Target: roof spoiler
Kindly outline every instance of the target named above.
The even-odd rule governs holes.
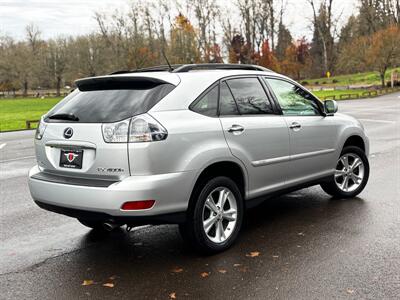
[[[162,84],[167,84],[168,82],[160,79],[148,77],[135,77],[112,76],[108,77],[93,77],[80,79],[75,81],[76,85],[80,91],[89,91],[104,90],[127,89],[149,89]]]

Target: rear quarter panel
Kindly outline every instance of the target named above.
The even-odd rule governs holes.
[[[230,160],[234,160],[228,148],[224,137],[219,119],[205,116],[195,113],[189,110],[178,110],[174,111],[166,111],[150,112],[151,115],[166,128],[168,132],[168,136],[166,140],[157,142],[141,143],[129,143],[129,154],[130,168],[132,175],[144,175],[201,170],[214,162]]]

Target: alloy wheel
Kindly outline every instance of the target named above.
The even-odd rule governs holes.
[[[351,192],[355,190],[362,184],[364,177],[365,169],[364,164],[361,158],[357,154],[351,153],[346,153],[341,156],[336,166],[334,178],[335,178],[335,182],[339,189],[345,192]]]
[[[204,203],[202,217],[204,231],[209,240],[215,243],[223,243],[229,238],[234,231],[237,221],[237,201],[233,193],[227,187],[218,187],[209,194]]]

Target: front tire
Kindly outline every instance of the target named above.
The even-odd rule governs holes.
[[[329,180],[321,184],[322,189],[327,193],[335,197],[342,198],[351,198],[357,196],[365,187],[368,181],[370,169],[368,159],[363,150],[354,146],[348,146],[343,149],[335,169],[335,172]]]
[[[197,250],[203,253],[208,254],[220,252],[229,248],[235,241],[241,228],[244,211],[243,198],[235,182],[229,178],[221,176],[211,179],[203,185],[196,188],[192,196],[191,206],[188,211],[187,221],[179,226],[181,234],[184,240],[188,242]]]

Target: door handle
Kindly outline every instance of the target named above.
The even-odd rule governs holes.
[[[293,122],[289,127],[289,128],[295,130],[293,131],[297,131],[301,129],[301,124],[297,123],[298,122]]]
[[[240,134],[244,131],[244,127],[240,125],[235,125],[237,124],[233,125],[228,129],[228,132],[235,134]]]

